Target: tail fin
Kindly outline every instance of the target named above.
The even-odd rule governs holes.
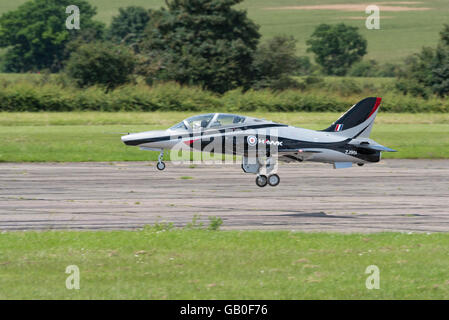
[[[346,137],[349,137],[354,139],[359,137],[368,138],[369,136],[382,99],[374,97],[369,97],[357,103],[344,114],[328,128],[323,131],[332,133]]]

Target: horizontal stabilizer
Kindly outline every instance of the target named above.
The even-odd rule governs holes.
[[[396,152],[398,151],[381,145],[375,145],[365,144],[361,144],[363,145],[359,145],[359,147],[371,150],[374,150],[384,152]]]

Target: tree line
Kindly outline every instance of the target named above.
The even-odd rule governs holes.
[[[308,51],[314,54],[316,66],[307,56],[296,56],[296,40],[290,36],[280,35],[262,42],[259,27],[249,18],[245,10],[238,10],[233,7],[244,0],[166,0],[166,7],[148,10],[138,7],[121,8],[108,27],[94,19],[97,10],[85,0],[30,0],[16,10],[3,14],[0,18],[0,47],[6,48],[6,52],[0,59],[0,67],[6,72],[36,72],[45,70],[65,76],[78,87],[103,86],[108,90],[133,81],[137,78],[143,79],[149,84],[172,81],[185,85],[195,85],[221,94],[235,88],[272,89],[300,88],[301,84],[293,76],[312,74],[366,76],[399,76],[397,90],[425,97],[430,94],[447,95],[449,91],[447,80],[449,73],[449,26],[443,30],[438,48],[426,48],[420,53],[412,56],[401,66],[390,64],[379,65],[375,60],[365,61],[361,59],[367,54],[367,42],[355,28],[342,23],[334,25],[320,24],[307,41]],[[81,30],[69,30],[65,27],[66,7],[75,4],[80,8]]]

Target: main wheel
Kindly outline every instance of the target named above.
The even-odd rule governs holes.
[[[256,185],[260,187],[265,187],[267,185],[268,181],[267,177],[264,175],[259,175],[258,177],[257,175],[256,181]]]
[[[278,185],[280,182],[280,178],[277,174],[273,174],[268,177],[268,183],[269,185],[274,187]]]
[[[158,162],[157,165],[157,169],[161,171],[165,169],[165,163],[163,162]]]
[[[364,163],[357,163],[357,165],[361,167],[362,165],[363,167]]]

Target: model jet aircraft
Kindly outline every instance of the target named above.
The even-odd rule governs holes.
[[[366,163],[372,163],[380,161],[382,152],[394,152],[396,151],[381,145],[369,138],[381,102],[381,98],[370,97],[363,100],[353,106],[328,128],[320,131],[310,130],[255,118],[231,114],[219,113],[212,113],[194,116],[183,121],[164,131],[150,131],[124,135],[121,139],[126,145],[137,146],[144,150],[160,151],[159,160],[156,167],[160,170],[165,170],[165,164],[161,161],[165,150],[172,150],[181,145],[186,146],[191,150],[207,152],[238,155],[242,155],[242,168],[245,173],[257,174],[256,183],[259,187],[269,186],[277,186],[281,180],[276,173],[277,159],[289,162],[296,162],[309,161],[329,163],[333,164],[335,169],[351,167],[354,162],[360,166]]]

